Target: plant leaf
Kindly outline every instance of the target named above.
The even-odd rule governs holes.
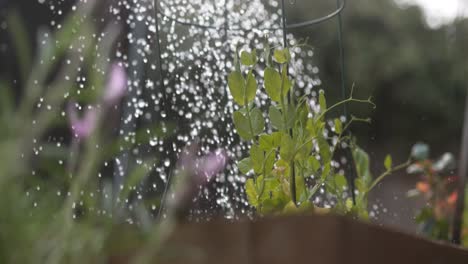
[[[249,157],[243,159],[237,163],[237,166],[240,172],[244,174],[247,174],[254,168],[252,167],[251,158]]]
[[[273,127],[279,130],[284,130],[285,128],[283,121],[282,115],[280,111],[274,106],[272,104],[269,109],[269,116],[271,124]]]
[[[330,162],[332,157],[331,158],[331,153],[329,144],[327,140],[322,136],[324,135],[318,135],[317,139],[319,150],[320,155],[323,162],[325,164]]]
[[[262,173],[263,165],[265,154],[263,150],[257,145],[256,144],[251,146],[250,153],[251,163],[254,170],[256,174],[260,174]]]
[[[324,92],[322,89],[319,93],[319,100],[320,110],[321,112],[325,112],[327,110],[327,106],[326,99],[324,93]]]
[[[308,164],[310,167],[314,172],[319,172],[317,171],[321,168],[321,164],[320,163],[315,156],[310,156],[308,159]]]
[[[281,100],[281,81],[282,83],[281,75],[273,68],[269,67],[265,69],[264,74],[264,83],[265,89],[271,100],[278,102]]]
[[[242,106],[244,105],[244,97],[245,81],[240,71],[234,71],[232,72],[231,72],[228,78],[228,84],[231,94],[234,99],[235,102]]]
[[[245,140],[251,140],[253,137],[252,132],[251,134],[249,123],[247,118],[240,111],[236,111],[233,115],[233,119],[236,130],[240,137]]]
[[[337,134],[341,134],[343,131],[342,123],[340,119],[336,118],[334,121],[335,129],[335,131]]]
[[[250,53],[246,51],[242,51],[240,59],[242,64],[246,66],[251,66],[255,64],[256,62],[256,54],[253,53],[257,52],[255,50],[251,53]]]
[[[275,61],[281,64],[289,62],[291,58],[291,56],[288,48],[284,48],[286,49],[280,50],[278,49],[274,51],[274,57]]]
[[[259,136],[259,144],[260,148],[266,151],[268,151],[275,148],[273,144],[273,137],[272,135],[264,134]]]
[[[344,175],[338,174],[334,176],[334,178],[337,190],[339,190],[341,193],[343,190],[343,188],[347,186],[347,181]]]
[[[384,165],[387,171],[390,171],[392,168],[392,159],[391,155],[387,155],[384,161]]]
[[[252,128],[254,135],[252,136],[256,136],[262,133],[265,127],[265,121],[263,117],[263,115],[259,108],[253,108],[251,111],[250,116],[252,124]]]
[[[246,190],[246,193],[249,204],[255,207],[257,207],[259,206],[258,195],[253,179],[248,179],[246,182],[245,186]]]
[[[288,93],[288,92],[291,88],[292,87],[292,83],[288,76],[288,73],[287,66],[285,63],[282,68],[282,77],[283,93],[284,95]]]
[[[295,149],[295,145],[294,142],[289,135],[290,134],[283,134],[281,143],[280,154],[282,159],[286,161],[291,161],[293,158],[294,153]]]
[[[256,95],[257,87],[257,82],[254,75],[253,74],[252,70],[250,70],[247,76],[246,87],[246,91],[245,91],[247,99],[247,102],[250,102],[254,100]]]

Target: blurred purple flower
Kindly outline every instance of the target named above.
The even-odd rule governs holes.
[[[85,139],[89,137],[95,129],[97,120],[97,112],[96,108],[88,108],[80,119],[74,103],[69,103],[67,107],[67,111],[71,129],[75,138],[80,139]]]
[[[111,107],[118,103],[121,98],[126,94],[127,78],[124,68],[117,63],[111,65],[108,82],[104,90],[102,101],[105,107]],[[89,137],[97,126],[98,112],[96,107],[88,108],[85,112],[83,116],[79,118],[76,108],[74,107],[74,103],[68,103],[67,110],[71,129],[73,133],[73,136],[79,139],[85,139]]]
[[[125,95],[127,88],[127,76],[124,68],[117,63],[113,63],[111,67],[108,82],[105,88],[103,99],[104,103],[108,106],[112,106],[118,103],[121,98]]]
[[[196,158],[196,152],[198,148],[198,144],[193,144],[185,149],[181,155],[178,164],[178,168],[180,171],[180,176],[187,177],[184,185],[178,187],[175,191],[174,198],[169,201],[170,206],[175,210],[177,215],[181,217],[186,213],[197,193],[200,187],[206,185],[214,176],[223,171],[226,165],[228,157],[224,150],[218,150],[201,157]]]
[[[218,150],[215,152],[210,153],[205,156],[200,158],[196,161],[194,175],[197,184],[202,185],[211,180],[213,177],[224,169],[226,165],[227,157],[223,150]]]

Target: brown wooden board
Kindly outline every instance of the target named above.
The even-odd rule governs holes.
[[[444,244],[370,224],[357,221],[345,217],[327,215],[323,216],[295,216],[272,218],[267,218],[255,221],[244,221],[232,223],[226,223],[222,221],[194,224],[185,224],[178,228],[164,252],[167,263],[196,263],[217,264],[222,263],[271,264],[306,263],[329,264],[418,264],[468,264],[468,251],[448,244]]]

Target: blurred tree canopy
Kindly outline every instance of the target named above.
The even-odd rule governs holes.
[[[401,8],[392,0],[353,0],[348,2],[343,14],[345,62],[347,85],[348,89],[355,83],[355,93],[364,97],[372,94],[378,108],[371,112],[365,109],[350,108],[355,115],[369,115],[373,118],[370,126],[362,125],[356,126],[353,131],[359,135],[360,144],[367,145],[376,151],[381,148],[403,155],[399,159],[405,159],[409,146],[421,139],[431,144],[436,153],[449,150],[457,153],[463,119],[465,91],[467,87],[466,70],[468,39],[468,20],[458,20],[453,24],[434,29],[428,27],[421,9],[415,6]],[[341,86],[338,38],[338,18],[317,26],[299,29],[293,32],[297,37],[308,37],[310,43],[315,49],[316,64],[319,68],[322,81],[322,88],[336,97],[340,95]],[[336,1],[297,1],[288,11],[289,23],[302,21],[324,15],[336,9]]]

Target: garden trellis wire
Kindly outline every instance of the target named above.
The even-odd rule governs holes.
[[[336,0],[336,9],[332,12],[324,16],[302,22],[291,24],[287,24],[286,5],[285,0],[281,0],[281,26],[257,28],[258,30],[267,31],[282,30],[283,40],[283,46],[287,47],[287,36],[288,30],[314,26],[331,20],[337,18],[340,61],[341,81],[341,90],[342,98],[345,99],[347,94],[346,83],[345,55],[344,53],[343,36],[342,13],[346,6],[346,0]],[[224,43],[226,44],[228,32],[239,31],[250,31],[239,26],[229,25],[227,4],[225,2],[224,17],[224,22],[222,26],[213,25],[188,22],[176,16],[167,15],[162,12],[159,0],[154,0],[153,5],[154,11],[156,47],[155,48],[157,62],[156,62],[158,70],[156,77],[155,83],[160,84],[160,90],[163,94],[163,98],[166,98],[163,78],[164,74],[162,68],[163,59],[161,55],[160,20],[162,17],[174,23],[184,26],[210,30],[224,31]],[[346,150],[346,156],[349,161],[347,169],[350,185],[350,192],[355,204],[355,189],[354,180],[356,177],[356,170],[350,149]],[[168,178],[162,195],[164,201],[171,181],[171,172]],[[348,116],[346,105],[343,108],[343,114],[346,118]],[[158,217],[160,217],[164,205],[161,205],[158,211]],[[225,74],[227,75],[228,69],[225,67]],[[290,3],[295,4],[296,0]]]

